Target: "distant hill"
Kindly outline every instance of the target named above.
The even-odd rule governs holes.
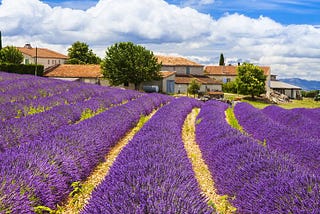
[[[311,90],[320,90],[320,81],[311,80],[307,80],[298,78],[288,78],[286,79],[278,79],[281,81],[290,84],[300,87],[304,90],[310,91]]]

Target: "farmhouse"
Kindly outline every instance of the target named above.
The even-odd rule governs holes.
[[[237,76],[237,66],[232,65],[222,66],[215,66],[211,65],[209,66],[205,66],[204,71],[204,73],[210,77],[223,82],[223,83],[230,82],[235,80]],[[266,89],[267,93],[271,92],[270,91],[271,68],[268,66],[258,66],[264,71],[264,75],[268,76],[267,77],[266,82]]]
[[[39,64],[44,65],[45,69],[51,66],[60,64],[64,64],[65,62],[68,58],[68,56],[59,53],[45,48],[34,48],[30,45],[32,44],[27,44],[23,47],[17,47],[17,49],[21,51],[24,57],[23,64]]]
[[[164,78],[162,84],[166,86],[162,92],[169,93],[187,93],[187,89],[192,80],[194,79],[201,84],[200,92],[215,91],[222,91],[222,82],[214,79],[204,74],[204,66],[192,61],[182,57],[174,56],[169,56],[157,55],[158,62],[162,64],[162,71],[167,71],[175,72],[174,77],[167,79]]]

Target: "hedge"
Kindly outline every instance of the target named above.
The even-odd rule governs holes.
[[[5,63],[1,63],[0,66],[0,71],[2,71],[10,73],[27,74],[35,75],[35,72],[37,68],[37,76],[43,76],[44,71],[44,67],[43,65],[27,64],[15,64]]]

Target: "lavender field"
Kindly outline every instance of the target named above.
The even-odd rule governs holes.
[[[150,117],[119,152],[107,173],[102,178],[102,182],[95,186],[77,213],[225,213],[217,205],[218,201],[210,201],[198,183],[202,181],[194,173],[194,166],[185,149],[182,137],[183,123],[195,107],[199,111],[194,125],[195,141],[200,149],[203,161],[207,165],[213,180],[216,194],[225,198],[236,209],[235,213],[320,213],[320,150],[319,129],[320,109],[300,109],[285,110],[274,105],[259,110],[246,103],[238,103],[234,109],[235,116],[245,132],[240,132],[229,125],[225,117],[225,111],[230,107],[226,104],[218,101],[201,102],[187,97],[177,98],[160,94],[150,94],[134,91],[75,82],[69,82],[26,75],[11,74],[0,72],[0,213],[70,213],[65,206],[66,202],[82,192],[82,186],[102,163],[108,161],[108,155],[130,131],[137,127],[142,118],[149,115]]]

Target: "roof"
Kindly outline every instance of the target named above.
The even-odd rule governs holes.
[[[100,65],[83,65],[63,64],[59,64],[61,65],[54,66],[47,69],[46,70],[44,76],[49,77],[54,77],[73,78],[96,78],[103,77]]]
[[[21,51],[24,54],[32,57],[33,58],[37,57],[38,58],[47,58],[64,59],[68,59],[68,56],[61,54],[52,50],[51,50],[44,48],[33,48],[30,46],[26,46],[24,47],[17,47],[17,49]]]
[[[301,90],[301,88],[297,86],[289,84],[284,82],[278,81],[270,81],[270,88],[275,89],[292,89]]]
[[[198,67],[202,67],[204,66],[197,63],[182,57],[174,56],[170,56],[156,55],[157,60],[158,58],[158,63],[162,63],[163,66],[189,66]]]
[[[209,75],[226,76],[237,76],[237,68],[238,66],[231,65],[223,66],[214,66],[210,65],[212,66],[205,66],[205,73]],[[268,66],[259,66],[264,72],[265,75],[270,75],[271,71],[270,67]]]
[[[161,74],[162,78],[166,78],[171,76],[175,74],[177,72],[171,71],[160,71],[160,76]]]
[[[222,82],[216,80],[204,75],[176,75],[175,79],[175,83],[178,84],[190,84],[190,83],[194,78],[195,80],[195,81],[201,84],[208,85],[222,85]]]

